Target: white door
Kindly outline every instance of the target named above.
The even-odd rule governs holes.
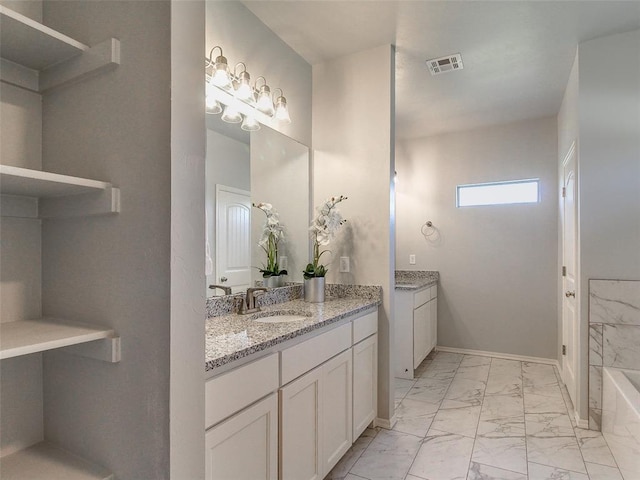
[[[278,405],[276,393],[257,403],[207,431],[205,435],[206,453],[205,479],[210,480],[276,480],[278,469],[278,436],[277,425]]]
[[[437,296],[429,302],[430,308],[430,317],[431,329],[430,346],[429,351],[432,351],[437,345]],[[430,288],[435,288],[434,286]]]
[[[563,352],[562,361],[562,377],[572,401],[576,405],[576,392],[577,371],[579,355],[578,340],[579,331],[578,326],[579,317],[577,310],[578,302],[576,295],[578,285],[576,256],[577,246],[576,221],[577,217],[576,193],[576,146],[574,141],[563,162],[563,183],[561,208],[563,260],[562,329]]]
[[[376,333],[353,346],[353,433],[352,437],[354,441],[361,435],[369,424],[376,418],[377,412],[377,337]]]
[[[321,387],[322,381],[322,367],[318,367],[296,380],[283,387],[279,392],[280,396],[280,480],[322,480],[323,476],[321,459],[322,401]]]
[[[323,466],[322,475],[329,473],[351,446],[353,429],[352,420],[352,413],[353,409],[352,398],[353,379],[352,374],[352,353],[350,349],[326,362],[322,367],[322,396],[323,400],[322,413],[322,456]]]
[[[250,286],[251,272],[251,205],[250,192],[222,185],[216,185],[216,272],[215,283],[217,284],[231,287],[233,292],[243,291]]]

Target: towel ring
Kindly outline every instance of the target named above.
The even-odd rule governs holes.
[[[427,221],[421,228],[421,232],[423,236],[428,237],[434,234],[436,230],[436,229],[431,221]]]

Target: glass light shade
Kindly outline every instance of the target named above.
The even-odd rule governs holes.
[[[224,56],[218,56],[215,61],[214,68],[212,76],[212,83],[217,86],[223,88],[228,88],[231,84],[230,72],[227,60]]]
[[[275,115],[275,119],[283,123],[289,124],[291,121],[287,106],[285,96],[281,96],[276,99]]]
[[[259,88],[260,89],[256,106],[257,109],[263,113],[269,116],[274,116],[274,108],[269,87],[265,85]]]
[[[239,74],[237,82],[234,82],[235,90],[235,97],[240,100],[249,103],[255,103],[255,98],[253,90],[250,84],[250,75],[245,71]]]
[[[225,108],[223,113],[221,117],[222,120],[228,123],[240,123],[242,120],[242,115],[238,112],[236,108],[228,104]]]
[[[246,115],[243,122],[241,128],[246,131],[255,131],[260,129],[260,125],[259,124],[253,115]]]
[[[206,107],[206,112],[212,114],[218,114],[222,112],[222,108],[220,104],[214,97],[212,90],[214,87],[207,81],[206,88],[206,95],[205,99]]]

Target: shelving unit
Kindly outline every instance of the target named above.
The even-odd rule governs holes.
[[[115,476],[101,467],[93,464],[77,456],[60,449],[46,442],[42,442],[35,445],[2,458],[2,476],[3,480],[39,479],[43,478],[73,480],[113,480]]]
[[[116,337],[114,330],[83,324],[71,323],[49,318],[45,318],[37,320],[24,320],[0,323],[0,359],[5,359],[90,342],[103,339],[112,339]]]
[[[2,62],[0,73],[0,80],[40,93],[65,85],[108,68],[112,68],[120,64],[120,45],[118,40],[110,39],[95,46],[90,47],[6,7],[0,6],[0,55]]]
[[[5,165],[0,165],[0,192],[3,196],[2,201],[2,215],[32,218],[48,218],[78,216],[86,216],[116,213],[120,212],[120,200],[119,189],[113,187],[110,183],[88,179]],[[7,194],[14,197],[28,197],[28,199],[6,198]]]
[[[0,473],[3,480],[29,480],[51,478],[70,480],[113,480],[114,475],[105,469],[43,440],[42,399],[22,410],[22,396],[42,388],[41,381],[42,369],[27,370],[24,365],[33,365],[32,361],[45,362],[47,357],[38,358],[30,355],[55,349],[71,354],[113,363],[120,361],[120,340],[113,328],[77,323],[56,317],[0,323],[0,360],[12,359],[3,364],[13,375],[10,385],[15,393],[10,398],[12,408],[3,410],[3,427],[8,424],[3,445],[32,445],[16,452],[4,451],[5,456],[0,459]],[[93,46],[86,45],[33,19],[0,5],[0,82],[28,91],[21,94],[30,98],[77,83],[97,74],[118,66],[120,62],[120,42],[113,37]],[[0,164],[0,212],[3,217],[14,217],[40,219],[102,215],[120,213],[120,190],[107,182]],[[41,102],[25,102],[24,107],[37,118],[41,118]],[[28,243],[39,229],[15,230],[23,235],[13,242],[18,245],[23,238]],[[41,263],[31,249],[25,262]],[[34,225],[20,220],[7,225]],[[30,129],[30,123],[17,117],[17,121]],[[29,420],[39,418],[35,424]]]

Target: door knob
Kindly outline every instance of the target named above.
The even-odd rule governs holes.
[[[220,282],[223,283],[227,281],[228,280],[226,276],[225,278],[224,276],[220,278]]]
[[[567,291],[566,290],[565,295],[567,298],[571,297],[575,298],[575,291]]]

